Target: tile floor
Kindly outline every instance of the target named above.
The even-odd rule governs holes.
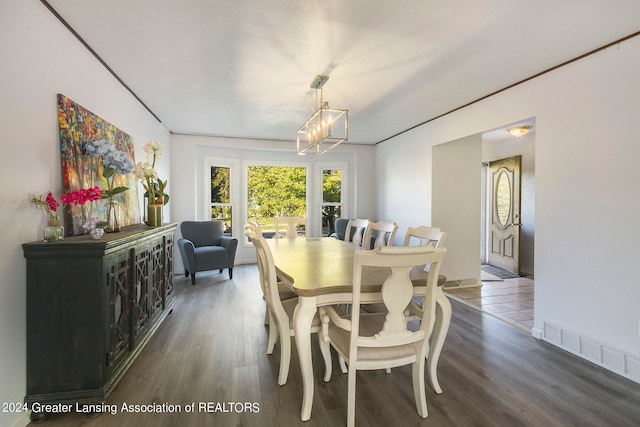
[[[482,287],[451,289],[445,289],[446,295],[452,298],[502,319],[526,331],[531,332],[533,325],[534,293],[534,280],[529,277],[520,277],[520,278],[497,280],[482,280]]]

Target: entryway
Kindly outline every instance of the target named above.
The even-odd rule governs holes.
[[[508,322],[530,333],[533,326],[534,296],[535,151],[535,131],[519,138],[511,135],[508,129],[517,125],[536,127],[534,118],[482,134],[482,195],[481,264],[491,264],[516,274],[510,278],[499,277],[484,271],[480,272],[482,287],[454,289],[446,289],[446,294],[450,297]]]
[[[534,279],[530,277],[521,277],[509,279],[493,279],[487,275],[483,274],[481,287],[454,289],[446,289],[445,294],[449,297],[506,321],[530,333],[533,326],[534,302]]]

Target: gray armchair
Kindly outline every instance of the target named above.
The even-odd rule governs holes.
[[[338,239],[339,240],[345,240],[344,235],[345,237],[345,233],[349,219],[345,218],[337,218],[334,223],[334,227],[335,231],[328,237],[333,237]],[[355,232],[355,229],[352,229],[352,233]]]
[[[182,236],[177,242],[185,269],[185,277],[191,276],[192,284],[195,284],[195,272],[218,269],[222,272],[223,268],[228,268],[229,274],[229,279],[233,279],[233,270],[238,242],[236,238],[223,236],[224,222],[217,220],[210,221],[185,221],[180,224]]]

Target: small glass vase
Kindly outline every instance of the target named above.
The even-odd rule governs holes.
[[[60,219],[48,219],[48,224],[44,229],[44,236],[43,241],[46,242],[64,240],[64,227],[60,223]]]
[[[162,225],[162,214],[163,204],[152,204],[147,206],[147,225],[150,227],[157,227]]]
[[[103,237],[104,233],[104,229],[99,227],[95,227],[97,228],[92,229],[89,234],[92,239],[100,239]]]
[[[118,202],[112,199],[108,199],[106,206],[107,225],[103,230],[108,233],[116,232],[120,232],[121,222],[121,211],[120,206]]]

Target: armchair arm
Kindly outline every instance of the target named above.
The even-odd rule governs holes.
[[[226,248],[229,252],[229,267],[233,268],[235,261],[235,257],[238,244],[238,240],[235,238],[223,236],[221,239],[220,244],[221,246]]]
[[[183,264],[187,270],[192,273],[196,273],[195,248],[194,244],[188,239],[180,238],[177,242],[181,255]]]
[[[328,324],[330,320],[333,323],[338,327],[347,331],[351,331],[351,321],[349,318],[341,316],[335,309],[333,306],[324,306],[319,309],[320,313],[320,317],[323,324]]]

